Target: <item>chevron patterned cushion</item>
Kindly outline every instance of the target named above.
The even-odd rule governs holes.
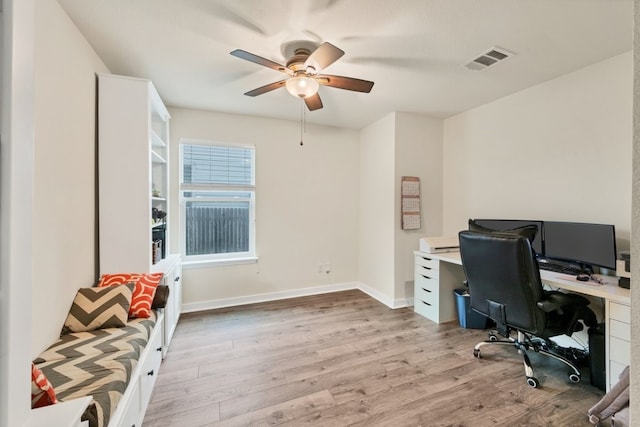
[[[98,329],[93,331],[69,333],[61,336],[58,340],[36,358],[33,362],[46,376],[55,389],[57,399],[62,402],[90,395],[94,398],[81,420],[89,420],[89,427],[108,427],[110,419],[122,397],[131,378],[132,373],[156,323],[157,318],[153,310],[149,319],[130,319],[125,327]]]
[[[31,407],[36,408],[53,404],[58,403],[54,389],[50,382],[40,370],[32,362],[31,393]]]
[[[98,329],[113,327],[122,327],[127,324],[128,314],[134,287],[133,282],[129,284],[102,288],[95,287],[91,288],[83,288],[79,289],[73,302],[63,328],[62,333],[90,331]]]
[[[106,427],[130,381],[132,373],[156,323],[157,318],[153,310],[149,319],[130,319],[125,327],[99,329],[87,332],[70,333],[63,335],[32,362],[46,375],[55,390],[57,399],[62,402],[89,395],[93,396],[93,401],[81,419],[88,420],[90,427]]]
[[[151,308],[155,293],[158,285],[162,279],[164,273],[123,273],[121,274],[103,274],[98,284],[99,287],[118,285],[129,283],[134,283],[135,287],[132,298],[131,305],[129,309],[129,318],[148,318],[151,312]]]

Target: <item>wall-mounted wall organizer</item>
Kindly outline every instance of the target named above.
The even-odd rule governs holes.
[[[403,230],[413,230],[421,228],[420,197],[420,179],[417,177],[403,176],[401,180],[401,205],[402,227]]]

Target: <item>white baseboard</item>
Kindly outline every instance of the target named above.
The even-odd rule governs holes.
[[[220,299],[191,303],[186,303],[182,305],[181,313],[195,312],[228,307],[287,299],[305,296],[317,295],[354,289],[358,289],[392,309],[407,307],[412,303],[406,299],[390,299],[385,295],[365,284],[360,282],[346,282],[336,284],[319,286],[299,289],[288,291],[284,291],[246,296]]]
[[[409,305],[406,299],[391,299],[377,290],[361,282],[357,282],[357,288],[368,295],[389,307],[393,309],[406,307]]]
[[[298,297],[316,295],[354,289],[358,288],[357,283],[353,282],[348,282],[344,283],[334,284],[298,289],[294,290],[252,295],[241,297],[226,298],[192,303],[183,303],[181,313],[187,313],[227,307],[273,301]]]

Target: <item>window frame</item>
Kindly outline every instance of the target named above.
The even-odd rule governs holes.
[[[183,264],[186,268],[202,266],[228,265],[250,263],[257,263],[256,246],[255,206],[256,194],[256,152],[255,145],[183,138],[179,142],[179,184],[180,228],[180,251],[183,257]],[[243,203],[249,202],[249,228],[248,232],[249,244],[249,251],[212,254],[186,255],[186,240],[187,236],[186,229],[186,206],[189,201],[220,201],[232,203],[236,202]],[[252,177],[253,183],[249,185],[201,184],[187,184],[183,183],[184,175],[184,145],[193,145],[223,147],[240,148],[249,149],[253,151]],[[184,197],[185,192],[226,192],[248,192],[250,197]]]

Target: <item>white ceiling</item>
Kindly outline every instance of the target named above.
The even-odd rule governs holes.
[[[365,94],[327,87],[319,88],[325,108],[305,114],[308,122],[360,129],[393,111],[418,112],[437,117],[447,117],[632,49],[633,0],[103,0],[58,0],[112,73],[152,79],[166,105],[295,120],[300,118],[300,103],[282,88],[254,98],[243,96],[244,92],[281,79],[284,74],[231,56],[228,52],[239,48],[280,63],[286,62],[281,53],[281,44],[293,40],[327,41],[344,50],[346,55],[326,69],[326,73],[372,80],[375,84],[371,93]],[[463,65],[493,46],[515,52],[515,56],[483,71],[470,71]]]

